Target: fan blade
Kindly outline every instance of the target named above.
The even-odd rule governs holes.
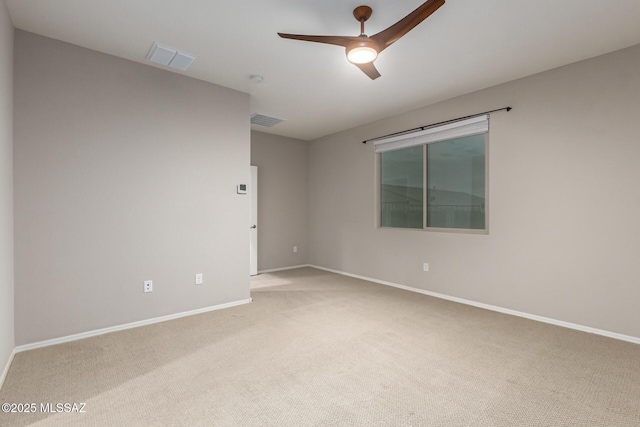
[[[428,0],[404,18],[386,29],[370,37],[372,39],[380,46],[380,52],[389,46],[407,33],[427,18],[445,3],[445,0]]]
[[[375,67],[372,61],[371,63],[359,64],[353,64],[355,65],[359,68],[369,77],[373,80],[374,80],[381,76],[381,75]]]
[[[328,44],[341,46],[345,47],[352,42],[361,40],[357,37],[343,36],[324,36],[302,35],[281,33],[277,33],[280,37],[285,38],[304,41],[323,43]]]

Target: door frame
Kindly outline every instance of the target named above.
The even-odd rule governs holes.
[[[250,256],[250,276],[258,275],[258,205],[258,170],[257,166],[250,166],[251,181],[249,186],[250,204],[250,221],[249,225],[250,231],[250,240],[249,244]]]

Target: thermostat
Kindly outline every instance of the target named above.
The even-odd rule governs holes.
[[[238,184],[237,187],[237,193],[240,194],[247,194],[247,185],[245,184]]]

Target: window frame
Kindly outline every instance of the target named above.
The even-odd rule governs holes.
[[[427,167],[428,155],[427,145],[457,138],[452,138],[428,143],[416,144],[422,147],[423,155],[423,228],[390,227],[382,225],[381,202],[382,180],[382,152],[373,152],[375,157],[374,166],[375,183],[374,188],[375,195],[374,199],[375,207],[375,228],[383,230],[423,231],[433,232],[439,232],[459,234],[489,235],[490,214],[490,185],[489,177],[490,155],[490,132],[487,130],[486,132],[478,133],[484,135],[485,175],[485,214],[484,229],[478,229],[455,228],[437,227],[427,227],[428,219],[428,171]]]

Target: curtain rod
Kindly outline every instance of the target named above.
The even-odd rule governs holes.
[[[484,112],[453,119],[440,122],[411,129],[403,131],[397,132],[382,136],[362,141],[363,145],[369,142],[374,141],[400,135],[407,134],[427,129],[435,126],[442,125],[459,121],[491,113],[506,110],[508,113],[513,107],[504,107],[502,108],[496,109]]]

